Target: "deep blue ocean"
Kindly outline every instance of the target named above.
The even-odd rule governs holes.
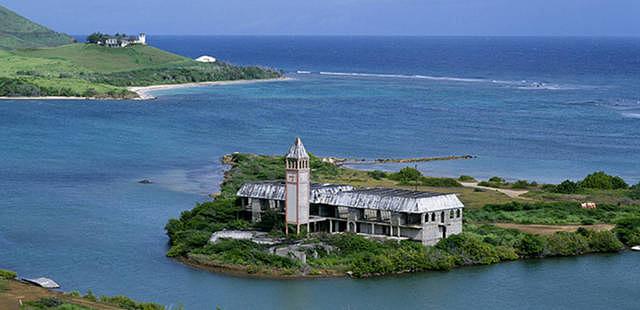
[[[62,284],[64,290],[92,290],[98,294],[126,294],[138,299],[171,305],[182,304],[189,309],[210,309],[219,304],[225,309],[376,309],[469,308],[499,309],[524,308],[573,308],[596,309],[617,305],[621,309],[637,308],[639,255],[631,253],[519,262],[436,273],[363,280],[340,279],[288,281],[239,278],[193,270],[163,256],[168,246],[163,224],[216,191],[224,169],[218,158],[233,151],[282,154],[297,135],[302,137],[308,150],[317,155],[361,158],[475,155],[473,160],[420,163],[424,174],[440,176],[471,175],[482,179],[492,176],[550,182],[580,178],[596,169],[619,175],[635,185],[640,179],[640,38],[290,37],[149,37],[152,45],[193,58],[206,54],[234,64],[266,66],[283,69],[292,80],[275,82],[157,91],[157,101],[0,101],[0,267],[18,271],[23,276],[48,276]],[[140,179],[152,179],[153,185],[137,184]],[[394,170],[402,166],[388,165],[374,168]]]

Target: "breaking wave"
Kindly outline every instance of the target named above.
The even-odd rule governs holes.
[[[471,83],[478,83],[499,84],[514,87],[523,90],[572,90],[586,88],[591,88],[590,86],[564,85],[535,81],[521,80],[501,80],[481,78],[452,77],[448,76],[415,75],[393,74],[360,73],[356,72],[343,72],[321,71],[320,70],[319,75],[349,77],[363,77],[384,78],[407,79],[416,79],[436,81]],[[312,72],[305,71],[307,74]]]

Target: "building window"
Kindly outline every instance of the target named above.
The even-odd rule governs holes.
[[[456,212],[456,217],[459,218],[460,218],[461,214],[461,213],[460,209],[457,209]]]
[[[371,209],[365,209],[364,212],[364,219],[374,221],[378,219],[378,214],[377,210]]]
[[[436,221],[436,214],[435,213],[431,213],[431,221]]]
[[[454,212],[452,209],[449,214],[449,218],[452,219],[454,218]]]

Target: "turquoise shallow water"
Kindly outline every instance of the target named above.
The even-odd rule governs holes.
[[[308,308],[369,309],[442,307],[508,309],[515,307],[540,308],[603,308],[613,305],[633,310],[638,293],[638,255],[634,253],[517,262],[493,266],[466,268],[447,273],[429,273],[365,280],[333,279],[305,281],[281,281],[230,277],[190,269],[164,257],[167,247],[163,227],[167,221],[217,189],[224,167],[219,164],[220,155],[236,151],[274,154],[283,153],[296,135],[302,136],[308,149],[318,155],[373,158],[477,154],[474,160],[424,163],[419,166],[427,174],[456,176],[463,173],[485,178],[494,175],[554,182],[567,178],[578,178],[594,170],[606,170],[634,183],[640,181],[640,118],[640,42],[636,39],[609,39],[427,38],[333,38],[159,37],[152,43],[191,57],[206,53],[241,64],[257,63],[284,68],[293,81],[161,91],[158,100],[149,101],[0,101],[0,267],[18,270],[24,276],[48,276],[60,282],[65,290],[92,290],[99,294],[126,294],[142,300],[184,304],[189,309],[206,309],[218,304],[227,309],[289,309]],[[156,182],[151,186],[136,183],[144,177]],[[296,70],[309,70],[311,74],[296,74]],[[366,73],[354,76],[334,73]]]

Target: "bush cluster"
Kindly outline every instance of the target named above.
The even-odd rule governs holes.
[[[607,231],[598,232],[587,230],[576,232],[564,232],[546,236],[527,234],[516,230],[499,228],[491,225],[473,226],[466,226],[464,233],[447,237],[434,246],[424,246],[414,241],[383,241],[373,240],[354,234],[324,235],[319,239],[337,248],[336,252],[323,254],[317,259],[307,259],[310,265],[315,267],[339,269],[341,265],[359,278],[372,275],[430,270],[449,270],[458,266],[485,264],[491,264],[523,258],[533,258],[549,256],[568,256],[594,252],[614,252],[622,250],[623,246],[614,233]]]
[[[144,86],[160,84],[168,84],[189,83],[213,81],[242,80],[276,78],[282,76],[281,72],[271,69],[256,67],[244,67],[234,66],[222,63],[214,64],[196,64],[189,66],[170,66],[149,68],[127,71],[121,71],[110,73],[98,73],[88,74],[80,77],[92,82],[124,87],[131,86]]]
[[[8,279],[6,280],[14,279],[17,277],[17,273],[12,271],[1,269],[0,270],[0,279]]]
[[[603,190],[622,189],[627,189],[628,185],[623,179],[617,176],[612,176],[605,173],[601,171],[590,174],[587,176],[580,182],[580,186],[584,188],[599,189]]]
[[[615,190],[628,189],[629,185],[619,176],[612,176],[601,171],[600,171],[587,175],[584,179],[577,182],[566,180],[557,185],[548,185],[543,187],[543,190],[550,192],[565,194],[574,194],[582,192],[583,189],[610,190]],[[640,190],[639,188],[637,197],[632,199],[640,199]],[[630,188],[634,190],[635,186]],[[633,191],[630,195],[633,195]]]
[[[516,182],[510,183],[504,179],[495,175],[488,180],[479,182],[478,185],[483,186],[497,188],[525,189],[538,186],[537,181],[530,182],[526,180],[517,180]]]
[[[406,167],[395,173],[391,173],[386,176],[390,179],[397,181],[402,185],[418,185],[436,187],[461,187],[462,185],[455,179],[451,178],[429,177],[423,176],[420,171],[412,167]]]
[[[640,215],[636,214],[636,215],[626,217],[621,219],[617,221],[614,231],[620,240],[629,246],[633,246],[640,245]]]
[[[511,202],[504,204],[487,204],[483,208],[466,210],[465,217],[466,221],[475,222],[491,223],[498,222],[507,222],[523,224],[577,224],[616,223],[616,221],[627,216],[636,215],[640,216],[640,206],[636,205],[622,206],[601,204],[595,209],[587,209],[581,208],[579,203],[575,202],[551,202],[547,203],[535,202],[528,203],[516,202]]]
[[[213,244],[209,244],[191,252],[193,254],[206,255],[210,261],[226,264],[260,267],[265,267],[283,269],[299,268],[300,264],[298,261],[288,258],[275,255],[267,252],[265,246],[257,244],[249,240],[242,240],[222,239]]]

